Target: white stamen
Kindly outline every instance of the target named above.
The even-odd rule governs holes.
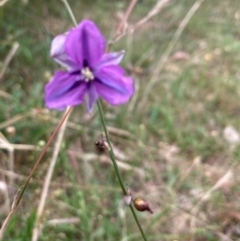
[[[83,75],[85,82],[88,82],[94,79],[94,76],[90,69],[87,67],[86,67],[81,70],[81,74]]]

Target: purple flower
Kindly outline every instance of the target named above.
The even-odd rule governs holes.
[[[124,51],[108,53],[104,53],[106,46],[106,41],[96,25],[91,20],[84,20],[75,28],[71,29],[68,33],[59,35],[53,39],[51,47],[51,56],[57,62],[66,68],[66,71],[57,71],[51,81],[45,86],[45,103],[48,108],[64,109],[68,106],[72,106],[80,104],[86,99],[88,111],[91,112],[95,103],[100,96],[112,105],[122,104],[128,102],[131,96],[134,92],[133,78],[124,76],[124,69],[118,65],[124,56]]]

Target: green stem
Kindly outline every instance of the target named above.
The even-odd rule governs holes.
[[[101,103],[100,104],[100,100],[98,100],[97,104],[100,115],[101,120],[104,130],[105,134],[110,150],[109,149],[109,154],[111,159],[120,185],[123,193],[125,196],[127,193],[127,191],[123,183],[119,170],[115,157],[112,147],[109,135],[105,121],[105,120]],[[147,239],[139,221],[136,213],[134,208],[132,204],[130,204],[130,208],[132,212],[133,216],[138,227],[144,240],[145,241],[147,241]],[[69,5],[67,0],[62,0],[70,15],[75,26],[77,26],[77,23],[73,13],[70,6]]]
[[[75,26],[77,26],[77,22],[75,17],[67,0],[62,0],[62,1],[64,4],[73,22]]]
[[[107,141],[110,149],[109,151],[110,157],[112,161],[115,171],[117,175],[118,180],[121,187],[124,195],[128,194],[127,193],[126,189],[123,183],[119,170],[115,157],[112,147],[108,131],[106,125],[104,116],[101,103],[100,104],[100,99],[97,103],[98,109],[100,114],[100,118],[103,126]],[[131,210],[135,220],[141,233],[144,240],[147,241],[146,237],[138,219],[138,218],[132,204],[130,204],[130,208]]]
[[[121,187],[124,195],[127,195],[127,192],[122,180],[118,167],[117,163],[116,162],[115,157],[111,143],[108,131],[106,125],[104,116],[102,108],[100,101],[98,101],[97,104],[100,115],[101,120],[104,130],[107,141],[110,148],[109,152],[111,160],[112,160],[114,168],[116,173]]]

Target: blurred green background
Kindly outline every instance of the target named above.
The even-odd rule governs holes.
[[[239,174],[240,112],[240,15],[239,0],[207,0],[203,1],[185,0],[180,1],[172,0],[160,13],[135,30],[111,46],[112,50],[127,50],[122,64],[135,81],[136,91],[130,102],[125,106],[112,107],[104,102],[104,110],[114,148],[126,186],[131,189],[133,197],[142,197],[148,201],[155,213],[138,213],[139,218],[149,240],[195,240],[199,241],[240,240],[240,178]],[[58,34],[66,31],[73,26],[69,14],[60,0],[44,1],[10,0],[0,7],[0,222],[1,226],[16,192],[30,172],[42,148],[58,123],[63,113],[44,108],[44,86],[59,67],[49,56],[51,40]],[[123,197],[108,155],[96,149],[95,144],[101,134],[102,130],[97,108],[91,116],[87,114],[85,105],[75,107],[70,118],[50,188],[43,217],[40,241],[111,240],[128,241],[143,240],[129,209],[123,204]],[[23,200],[6,233],[4,241],[26,241],[31,239],[35,216],[45,176],[53,148],[54,142],[45,156],[24,195]],[[112,38],[125,12],[130,1],[75,1],[71,0],[70,4],[78,21],[88,18],[96,22],[108,40]],[[146,16],[158,1],[138,1],[128,21],[130,27]],[[166,61],[162,60],[180,24],[191,11],[193,4],[202,3],[187,24],[176,43],[166,56]],[[147,96],[145,91],[153,77],[156,82]],[[11,55],[11,49],[18,45],[17,51]],[[159,67],[159,62],[162,67],[156,77],[154,74]],[[7,147],[2,144],[7,142],[11,143]],[[12,59],[7,63],[9,55]]]

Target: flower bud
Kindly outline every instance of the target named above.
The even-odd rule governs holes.
[[[148,212],[153,213],[152,209],[150,208],[148,203],[144,200],[141,198],[137,198],[132,202],[134,203],[134,207],[139,211],[143,212],[144,211],[150,211]]]

